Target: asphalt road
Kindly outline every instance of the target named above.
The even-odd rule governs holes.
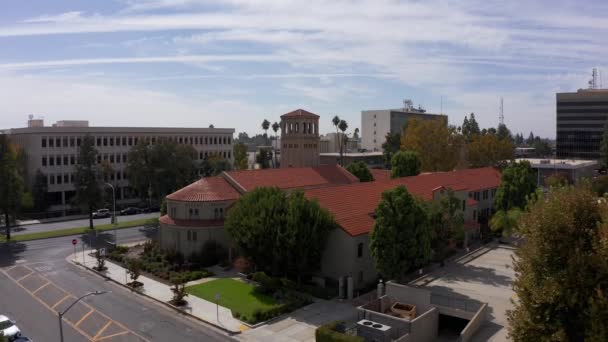
[[[75,237],[78,241],[77,248],[81,247],[83,243],[87,245],[112,240],[112,233],[106,233],[99,236],[96,240],[86,236],[66,237],[0,245],[0,314],[5,314],[16,320],[23,334],[37,341],[59,341],[59,331],[56,310],[66,306],[74,298],[91,291],[109,291],[104,295],[89,297],[69,311],[72,317],[64,316],[64,329],[65,341],[92,341],[91,336],[104,337],[103,341],[224,341],[232,339],[219,330],[175,312],[160,304],[132,293],[128,290],[74,265],[64,259],[74,251],[71,241]],[[118,230],[118,243],[141,241],[152,233],[144,233],[141,227]]]
[[[78,219],[78,220],[33,224],[24,225],[11,228],[12,234],[17,235],[37,232],[50,231],[61,229],[84,227],[89,225],[89,219]],[[133,215],[117,216],[118,222],[122,222],[159,217],[159,212],[154,213],[149,213]],[[105,218],[101,219],[94,219],[94,225],[109,224],[111,223],[111,218]]]

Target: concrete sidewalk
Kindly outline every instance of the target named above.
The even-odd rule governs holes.
[[[231,310],[202,299],[192,295],[186,296],[187,305],[178,309],[195,317],[227,331],[231,333],[239,333],[246,328],[243,324],[232,316]],[[144,284],[142,288],[134,291],[164,303],[168,303],[173,298],[173,294],[170,286],[142,275],[136,280]],[[101,273],[107,277],[120,284],[125,286],[130,280],[126,269],[116,264],[106,260],[107,270]],[[77,253],[67,257],[70,261],[81,264],[88,268],[96,267],[96,259],[88,255],[93,251],[89,250],[85,252],[84,261],[82,253]]]

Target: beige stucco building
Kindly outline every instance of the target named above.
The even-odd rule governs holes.
[[[23,148],[26,156],[27,169],[26,182],[32,185],[38,169],[46,176],[48,187],[49,211],[63,211],[71,208],[70,201],[75,194],[74,187],[75,167],[82,138],[86,135],[92,136],[98,153],[98,162],[108,161],[114,171],[108,180],[116,189],[117,205],[139,202],[139,200],[129,185],[126,170],[129,152],[141,139],[152,145],[162,139],[169,139],[181,144],[190,144],[197,152],[197,158],[201,160],[212,155],[219,155],[233,162],[233,139],[234,129],[222,128],[184,128],[136,127],[90,127],[87,121],[60,121],[50,126],[44,126],[43,120],[30,120],[28,127],[11,129],[6,132],[14,142]]]
[[[281,164],[281,168],[298,167],[313,167],[320,165],[319,154],[319,116],[304,110],[298,109],[281,116]]]

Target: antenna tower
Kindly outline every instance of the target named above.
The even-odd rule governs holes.
[[[592,76],[591,80],[588,81],[589,89],[599,89],[599,81],[598,70],[597,68],[593,68],[592,71]]]
[[[504,112],[503,101],[503,97],[500,98],[499,116],[499,124],[503,125],[504,123]]]

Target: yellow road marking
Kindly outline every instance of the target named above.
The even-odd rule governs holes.
[[[95,311],[94,309],[90,309],[90,311],[81,318],[75,325],[76,326],[78,326],[87,318]]]
[[[239,329],[242,333],[243,332],[251,329],[245,325],[241,324],[239,327]]]
[[[96,334],[93,338],[93,340],[96,340],[99,336],[100,335],[112,324],[112,321],[110,319]]]
[[[52,283],[50,281],[46,281],[48,282],[43,285],[39,287],[39,288],[32,292],[32,294],[36,294],[36,293],[50,284]]]
[[[95,341],[99,341],[114,337],[123,335],[129,333],[129,331],[125,331],[121,332],[106,336],[95,340]],[[136,335],[140,337],[142,336]]]
[[[67,299],[73,296],[70,295],[68,294],[60,300],[51,307],[51,309],[53,309],[57,306],[63,302]],[[61,291],[63,291],[62,289]]]
[[[6,269],[7,273],[8,272],[17,267],[21,265],[15,265],[13,266],[12,266]]]
[[[30,276],[35,272],[33,271],[30,272],[30,273],[16,280],[18,282],[19,282],[25,279]]]

